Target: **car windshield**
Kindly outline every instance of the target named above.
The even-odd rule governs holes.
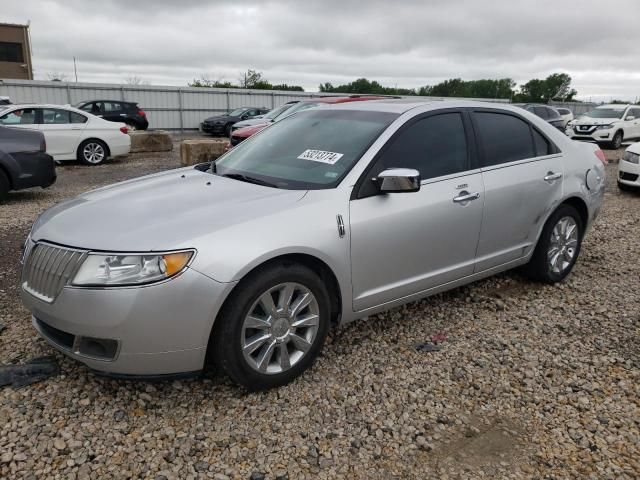
[[[234,116],[238,117],[242,115],[245,111],[247,109],[243,108],[239,108],[241,109],[236,109],[231,111],[226,114],[229,116]]]
[[[321,103],[315,102],[300,102],[295,104],[281,115],[274,121],[279,121],[284,119],[288,117],[294,113],[312,108],[321,105]]]
[[[261,117],[264,119],[273,120],[275,119],[286,111],[290,109],[296,105],[297,104],[285,104],[270,111],[266,114]]]
[[[623,112],[624,114],[624,109],[602,108],[597,108],[586,113],[583,115],[593,118],[622,118]]]
[[[320,109],[304,112],[275,123],[267,129],[243,142],[215,162],[215,171],[218,175],[234,177],[246,181],[265,184],[284,189],[317,189],[332,188],[336,186],[387,126],[398,116],[394,113],[344,110],[331,110]]]

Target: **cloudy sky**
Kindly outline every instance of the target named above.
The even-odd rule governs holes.
[[[41,79],[56,71],[73,80],[73,56],[78,60],[78,81],[123,83],[127,77],[136,76],[153,85],[183,85],[200,75],[236,82],[241,71],[251,68],[261,71],[270,82],[302,85],[306,90],[315,91],[323,82],[344,83],[363,76],[389,86],[416,87],[454,77],[466,79],[511,77],[519,83],[556,72],[569,72],[581,99],[607,100],[613,97],[633,100],[640,96],[639,0],[580,1],[568,0],[397,0],[322,0],[1,0],[0,22],[31,23],[35,77]]]

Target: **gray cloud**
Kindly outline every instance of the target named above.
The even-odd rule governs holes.
[[[561,71],[571,74],[581,97],[614,96],[632,98],[640,95],[640,69],[638,65],[636,16],[640,11],[638,0],[619,0],[608,3],[607,12],[618,11],[621,15],[603,15],[602,5],[596,2],[572,2],[513,0],[482,2],[471,0],[340,1],[248,0],[219,1],[175,0],[104,0],[95,3],[84,0],[2,0],[4,21],[24,22],[30,18],[36,74],[41,79],[53,70],[72,77],[72,56],[78,57],[80,81],[122,82],[128,75],[136,75],[154,84],[181,85],[202,74],[235,82],[240,72],[248,68],[260,69],[271,82],[301,84],[308,90],[315,90],[320,82],[340,83],[364,76],[388,85],[415,87],[458,76],[466,79],[511,77],[519,82]]]

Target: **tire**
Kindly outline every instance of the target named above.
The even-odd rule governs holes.
[[[615,133],[613,138],[610,144],[610,147],[615,150],[619,149],[622,144],[623,138],[623,132],[619,130]]]
[[[208,354],[208,363],[213,363],[235,382],[250,391],[264,390],[287,384],[300,375],[313,364],[323,346],[330,324],[330,298],[324,283],[312,270],[300,264],[276,263],[257,270],[239,284],[226,302],[219,315],[209,341]],[[311,302],[292,316],[285,314],[291,310],[281,306],[286,305],[294,307],[307,294],[311,294]],[[264,305],[269,304],[269,297],[275,307],[270,312],[278,311],[277,315],[269,315]],[[306,320],[304,325],[296,327],[291,325]],[[289,297],[290,302],[282,301]]]
[[[224,131],[224,135],[227,137],[229,137],[231,133],[232,123],[227,123],[229,124],[225,125]]]
[[[530,261],[525,270],[528,276],[534,280],[552,284],[564,280],[571,271],[580,253],[582,239],[584,232],[584,227],[581,217],[575,208],[564,203],[551,215],[545,224],[535,250]],[[566,247],[557,254],[555,268],[552,265],[551,249],[553,248],[556,227],[560,228],[560,244]],[[562,224],[570,226],[573,224],[575,233],[567,236],[562,235]],[[565,242],[568,237],[572,237],[570,241]],[[560,248],[556,246],[556,253]],[[568,219],[568,223],[563,223]],[[569,258],[572,251],[573,255]]]
[[[11,187],[9,180],[5,173],[0,169],[0,202],[1,202],[5,201],[8,197],[8,193]]]
[[[86,165],[94,166],[104,163],[107,159],[109,155],[109,151],[107,146],[103,141],[96,139],[89,139],[82,142],[78,148],[77,153],[77,157],[78,161]]]

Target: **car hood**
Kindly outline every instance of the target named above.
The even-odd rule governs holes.
[[[271,124],[265,123],[263,123],[242,128],[234,131],[233,134],[234,137],[249,137],[262,130]]]
[[[632,144],[625,150],[639,155],[640,155],[640,142],[637,142]]]
[[[583,116],[573,121],[573,125],[607,125],[621,120],[618,118],[595,118]]]
[[[235,128],[242,128],[250,126],[259,125],[270,123],[274,123],[272,121],[264,119],[265,118],[254,118],[256,119],[251,119],[242,121],[235,124],[234,125]]]
[[[305,190],[285,190],[261,186],[214,175],[191,168],[174,170],[136,179],[91,191],[57,205],[44,212],[34,225],[31,235],[34,241],[43,240],[78,248],[109,251],[154,251],[197,247],[204,237],[219,230],[285,209],[293,205],[305,195]]]
[[[218,121],[222,122],[233,121],[237,120],[237,117],[234,117],[226,115],[222,115],[220,116],[216,116],[210,117],[205,119],[204,122],[208,123],[212,123]]]

